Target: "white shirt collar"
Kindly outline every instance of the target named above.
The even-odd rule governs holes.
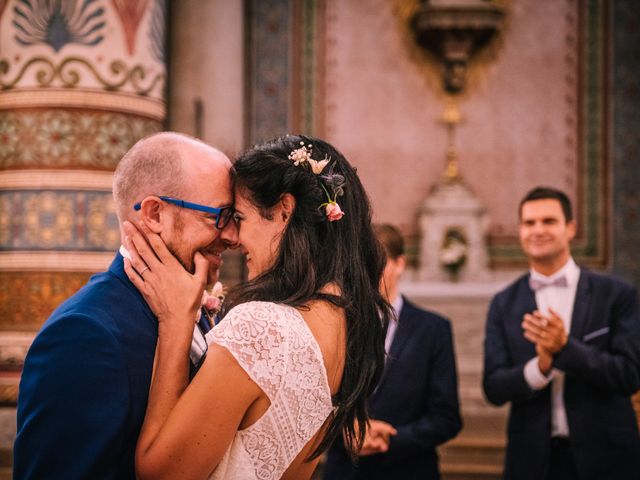
[[[551,282],[560,277],[565,276],[569,286],[577,285],[580,275],[580,269],[572,257],[570,257],[563,267],[549,276],[547,276],[531,268],[530,273],[531,277],[537,279],[547,282]]]
[[[404,302],[402,295],[399,294],[395,300],[391,303],[391,305],[395,314],[391,320],[397,322],[399,318]]]
[[[119,252],[123,257],[128,259],[131,260],[131,257],[127,249],[122,245],[119,248]]]

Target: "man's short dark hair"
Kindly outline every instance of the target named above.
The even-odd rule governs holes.
[[[383,246],[388,257],[394,260],[405,254],[404,240],[399,230],[391,224],[377,224],[373,226],[377,238]]]
[[[549,199],[557,200],[560,204],[565,217],[566,222],[572,221],[573,217],[571,201],[565,193],[559,190],[549,187],[537,187],[530,191],[529,191],[521,201],[519,205],[519,215],[521,218],[523,205],[527,202],[538,200]]]

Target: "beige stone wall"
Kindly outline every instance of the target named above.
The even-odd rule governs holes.
[[[171,20],[171,53],[169,67],[170,88],[169,103],[169,129],[195,135],[232,156],[244,148],[244,105],[245,97],[243,48],[244,22],[242,2],[215,0],[203,2],[198,0],[186,0],[172,3]],[[201,117],[197,119],[196,102],[201,102]]]
[[[469,90],[459,104],[465,121],[459,128],[457,140],[463,177],[487,207],[491,218],[490,233],[500,235],[514,234],[516,223],[514,203],[529,189],[539,183],[564,188],[575,198],[577,169],[576,118],[577,71],[576,64],[577,15],[575,1],[542,2],[531,0],[510,1],[503,37],[479,66],[472,68]],[[408,231],[414,231],[417,212],[430,187],[442,177],[447,131],[439,121],[445,102],[436,76],[413,56],[402,26],[394,10],[394,3],[386,0],[356,1],[327,0],[324,83],[323,131],[357,166],[372,197],[378,219],[403,224]]]

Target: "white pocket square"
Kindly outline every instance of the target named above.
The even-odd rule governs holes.
[[[587,334],[583,337],[583,341],[585,341],[586,342],[598,337],[604,335],[608,333],[610,329],[609,327],[604,327],[600,329],[599,329]]]

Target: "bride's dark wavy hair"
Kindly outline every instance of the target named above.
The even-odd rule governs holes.
[[[238,286],[229,296],[226,309],[247,301],[270,301],[303,308],[310,300],[325,300],[345,309],[346,318],[346,355],[342,381],[333,401],[336,409],[324,436],[308,459],[317,458],[342,432],[347,448],[354,457],[363,442],[367,419],[367,400],[380,378],[384,363],[384,340],[383,325],[390,319],[390,307],[379,292],[378,288],[385,262],[384,252],[372,230],[370,202],[355,170],[331,144],[317,138],[288,135],[257,145],[240,156],[234,164],[236,189],[249,198],[264,218],[272,219],[271,210],[286,192],[296,199],[295,208],[281,239],[277,256],[272,267],[255,278]],[[314,174],[307,163],[297,167],[288,156],[302,145],[310,147],[313,160],[331,159],[320,175]],[[336,200],[345,214],[341,220],[330,222],[321,206],[327,202],[327,191],[331,196],[341,192]],[[322,293],[323,287],[333,283],[340,288],[340,295]]]

